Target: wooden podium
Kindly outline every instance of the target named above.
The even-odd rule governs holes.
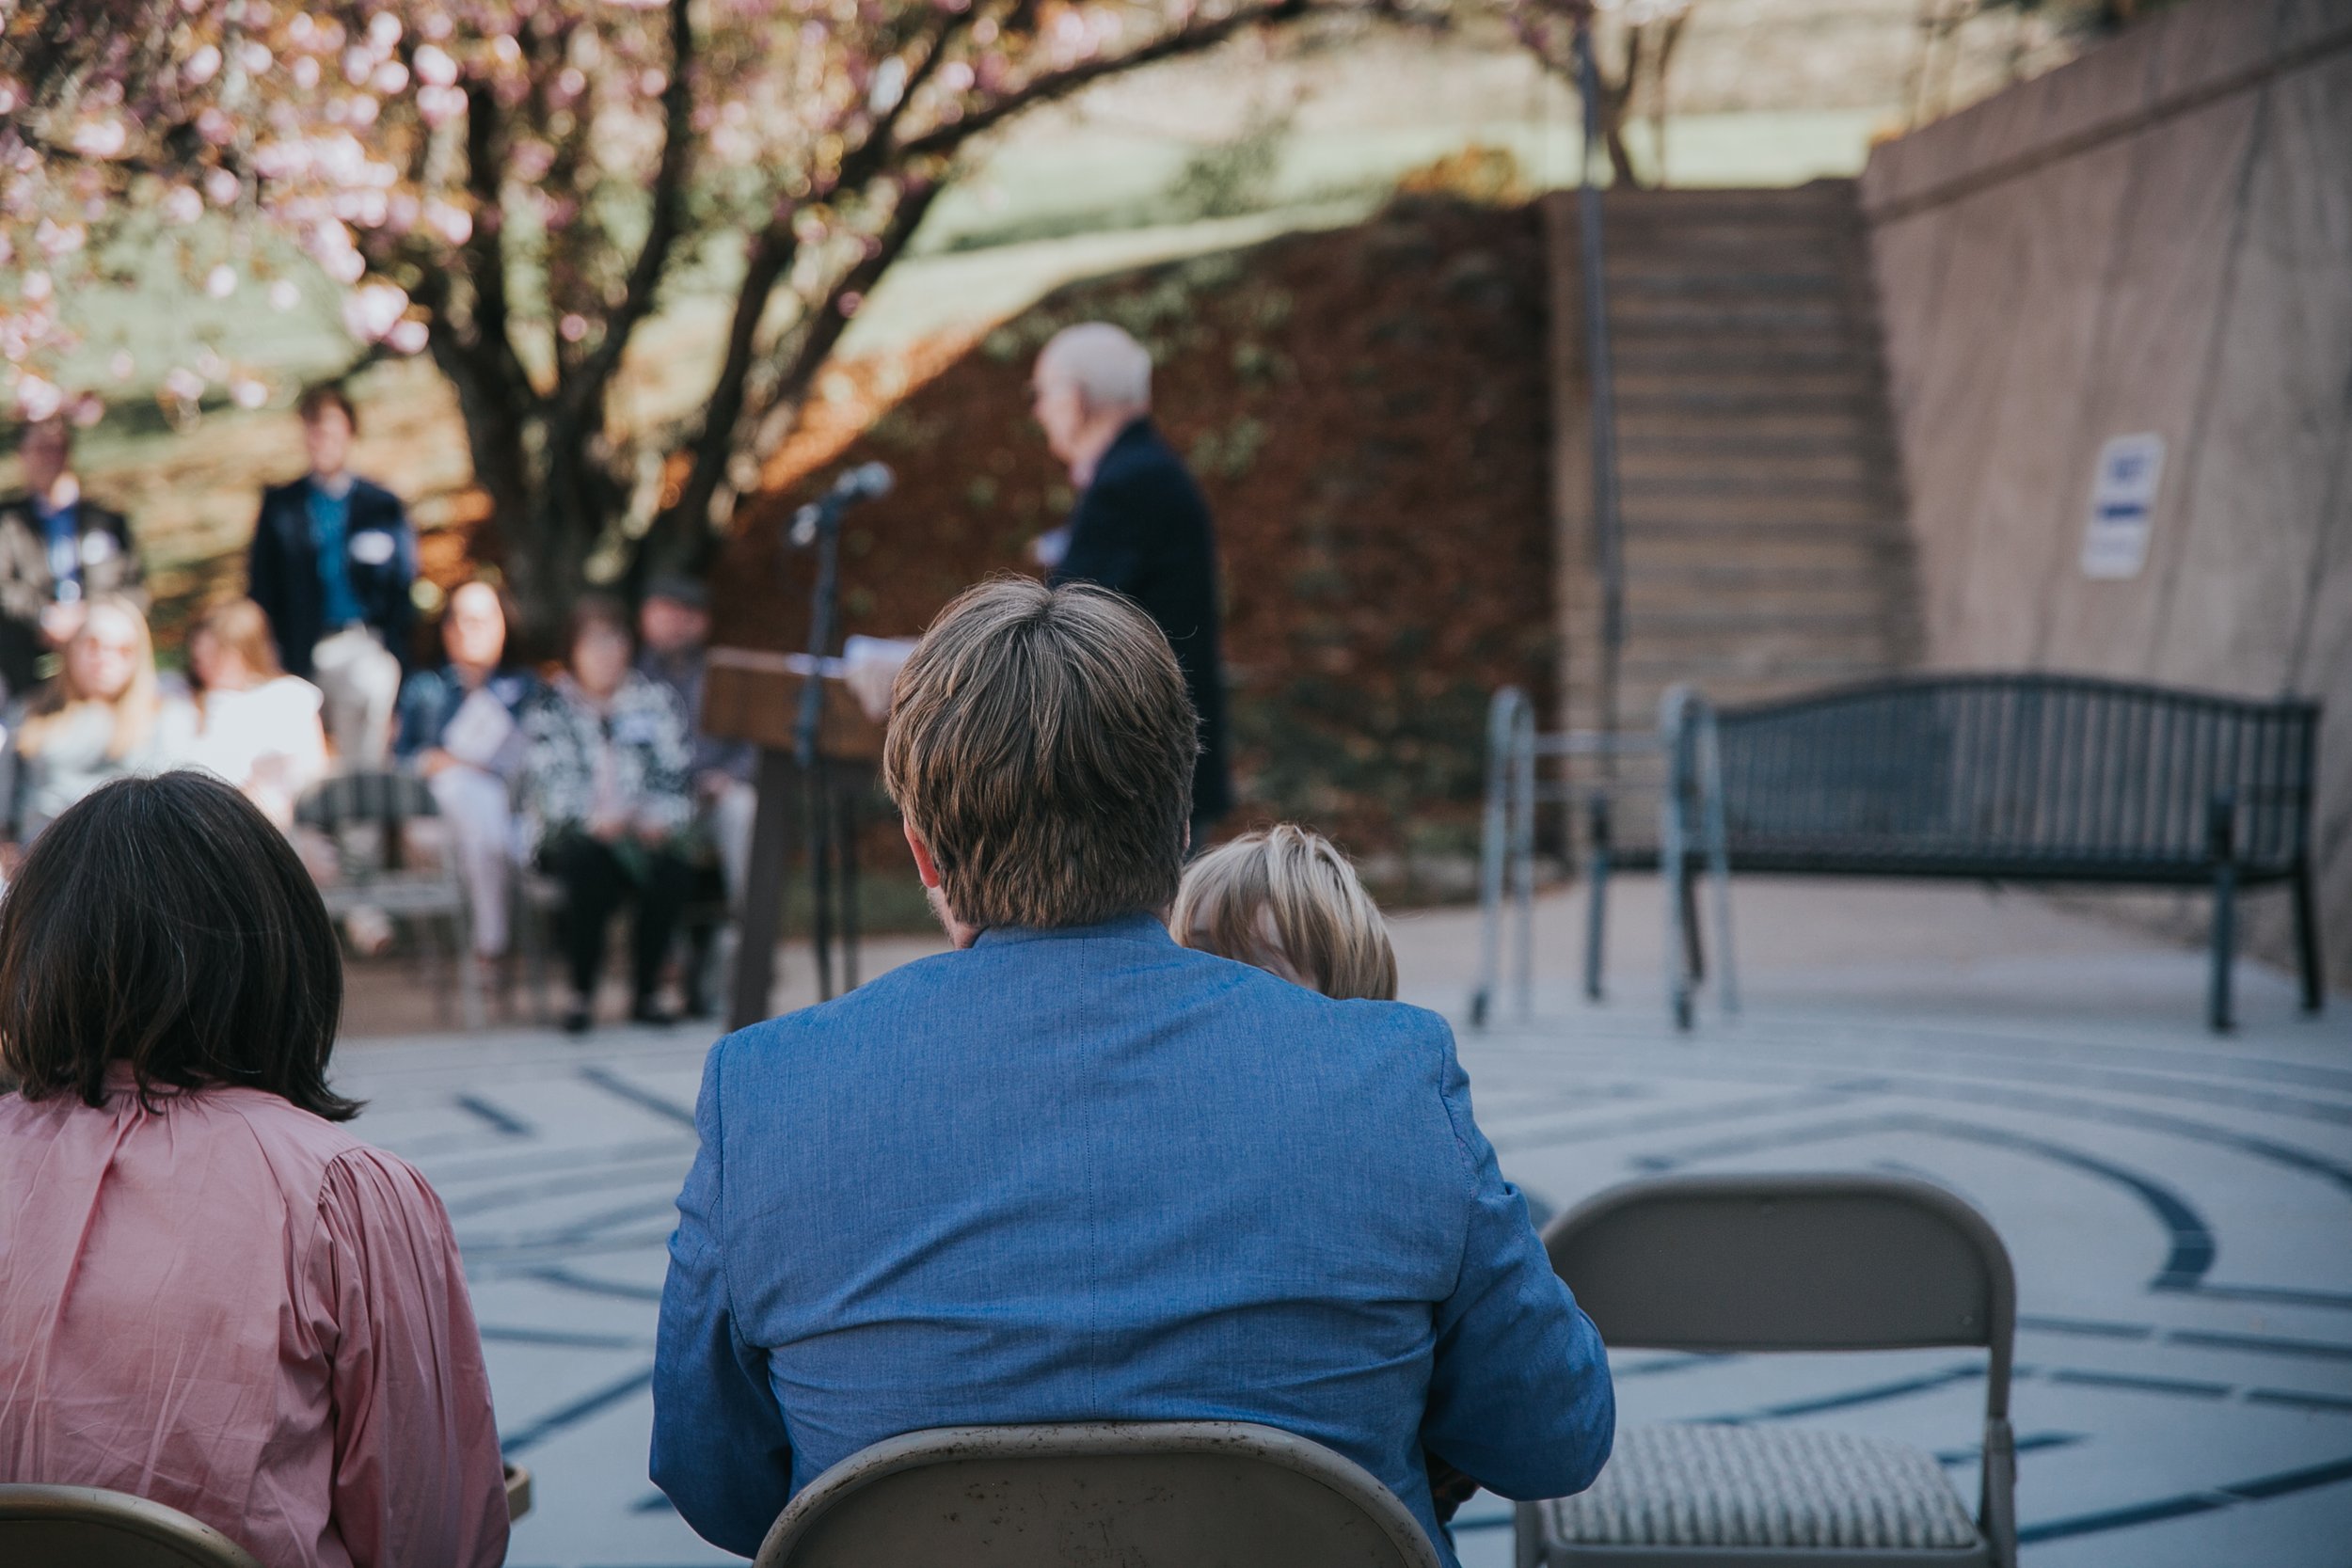
[[[856,985],[856,802],[880,763],[883,732],[838,675],[816,673],[807,656],[718,645],[707,655],[702,727],[710,736],[751,742],[757,748],[756,810],[727,1027],[737,1030],[767,1017],[783,914],[793,827],[793,797],[798,784],[813,897],[813,952],[820,995],[832,994],[832,932],[838,916],[849,988]],[[818,748],[812,777],[803,777],[794,758],[795,726],[807,680],[822,682]],[[834,905],[837,869],[839,906]]]

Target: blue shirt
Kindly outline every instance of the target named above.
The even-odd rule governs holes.
[[[330,631],[364,618],[364,611],[350,581],[347,535],[350,514],[350,487],[347,482],[341,494],[329,494],[313,476],[307,487],[307,507],[322,591],[324,625]]]
[[[1334,1002],[1251,968],[1178,947],[1156,920],[1141,916],[1089,928],[986,931],[973,948],[908,964],[838,1000],[728,1036],[710,1051],[696,1113],[702,1147],[679,1200],[658,1346],[651,1473],[694,1529],[718,1545],[750,1556],[791,1494],[865,1445],[923,1427],[1124,1418],[1257,1420],[1316,1440],[1359,1463],[1397,1493],[1440,1546],[1422,1451],[1426,1449],[1511,1497],[1564,1496],[1587,1486],[1610,1452],[1614,1403],[1599,1338],[1551,1269],[1525,1210],[1471,1117],[1468,1085],[1442,1018],[1398,1003]]]
[[[42,523],[52,579],[52,597],[71,603],[81,598],[79,516],[78,501],[52,508],[45,499],[37,499],[34,507]]]

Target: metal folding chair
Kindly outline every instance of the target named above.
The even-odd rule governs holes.
[[[438,963],[434,924],[446,921],[463,1024],[473,1030],[485,1026],[484,1004],[477,968],[470,960],[470,914],[453,844],[443,843],[436,864],[421,867],[408,863],[407,823],[441,815],[429,787],[420,779],[391,771],[354,771],[330,776],[307,790],[294,809],[297,825],[318,831],[334,847],[339,877],[320,890],[329,913],[339,919],[362,908],[415,922],[429,967]]]
[[[768,1535],[754,1568],[1439,1568],[1439,1558],[1404,1503],[1359,1466],[1312,1441],[1248,1422],[1201,1421],[976,1427],[917,1432],[874,1445],[831,1467],[792,1501]]]
[[[15,1568],[262,1568],[254,1557],[216,1529],[165,1505],[114,1491],[64,1485],[0,1484],[0,1560]]]
[[[1698,1422],[1620,1427],[1613,1457],[1594,1487],[1578,1497],[1518,1506],[1518,1563],[1530,1568],[2015,1568],[2014,1441],[2007,1416],[2016,1302],[2010,1260],[1992,1227],[1965,1202],[1925,1181],[1863,1176],[1683,1176],[1620,1186],[1555,1219],[1544,1234],[1553,1264],[1613,1348],[1780,1352],[1981,1346],[1989,1350],[1981,1491],[1973,1519],[1933,1456],[1902,1443],[1799,1427]]]

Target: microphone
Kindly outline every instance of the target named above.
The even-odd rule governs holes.
[[[895,474],[888,466],[877,460],[844,471],[822,499],[803,505],[794,515],[787,537],[795,547],[805,547],[816,541],[819,528],[829,514],[835,516],[852,503],[885,497],[895,486]]]

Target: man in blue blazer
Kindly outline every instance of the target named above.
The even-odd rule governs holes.
[[[867,1444],[940,1425],[1231,1418],[1268,1424],[1327,1445],[1376,1475],[1442,1543],[1427,1466],[1440,1460],[1508,1497],[1565,1496],[1589,1484],[1611,1451],[1614,1402],[1599,1338],[1559,1279],[1471,1114],[1468,1085],[1442,1018],[1398,1003],[1334,1002],[1253,968],[1176,946],[1164,926],[1185,852],[1197,723],[1168,644],[1131,604],[1098,588],[1003,580],[969,592],[941,614],[899,676],[882,767],[917,866],[956,950],[902,967],[837,1000],[733,1034],[709,1052],[696,1115],[702,1147],[682,1193],[660,1314],[651,1474],[691,1526],[713,1544],[749,1556],[796,1490]]]
[[[402,502],[389,490],[349,473],[346,463],[357,429],[355,406],[340,388],[323,385],[305,391],[298,407],[310,470],[304,478],[265,490],[248,558],[248,594],[267,612],[285,671],[320,686],[328,733],[345,765],[379,768],[389,755],[395,705],[408,661],[415,611],[411,594],[418,565],[415,535]]]

